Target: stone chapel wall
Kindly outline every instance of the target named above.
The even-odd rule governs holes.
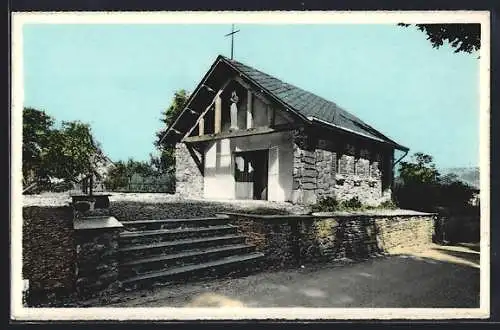
[[[176,166],[175,164],[176,172],[176,193],[183,197],[192,198],[203,198],[203,174],[185,143],[178,143],[176,146],[175,154]],[[200,161],[203,159],[202,155],[193,150],[192,150]]]
[[[313,140],[304,133],[297,131],[294,136],[293,153],[293,192],[292,202],[302,204],[313,204],[325,197],[333,197],[340,201],[348,200],[356,196],[363,204],[376,206],[383,202],[391,199],[391,193],[390,188],[382,190],[382,174],[379,167],[382,156],[381,152],[374,152],[364,147],[357,146],[346,142],[338,143],[332,147],[332,142],[322,139]]]

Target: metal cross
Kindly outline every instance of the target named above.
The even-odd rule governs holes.
[[[241,30],[236,30],[235,32],[234,28],[234,24],[232,24],[232,32],[225,35],[227,38],[227,36],[231,36],[231,59],[233,59],[234,42],[234,34],[235,34]]]

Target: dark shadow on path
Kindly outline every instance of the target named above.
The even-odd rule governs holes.
[[[313,307],[336,308],[479,308],[480,268],[469,265],[406,254],[400,254],[337,267],[333,264],[315,265],[314,270],[306,269],[294,269],[283,271],[263,272],[240,278],[224,279],[160,288],[152,294],[142,296],[131,292],[136,298],[120,304],[107,305],[111,307],[186,307],[190,304],[223,307],[227,306],[268,307]]]

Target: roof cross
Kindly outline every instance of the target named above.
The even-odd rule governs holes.
[[[231,60],[233,59],[234,43],[234,34],[235,34],[241,30],[234,30],[234,24],[232,24],[232,29],[231,33],[226,34],[225,37],[230,36],[231,36]]]

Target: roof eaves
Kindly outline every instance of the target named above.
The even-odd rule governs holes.
[[[221,55],[218,55],[216,59],[207,72],[203,78],[192,93],[190,95],[185,105],[183,110],[179,112],[178,116],[176,118],[168,127],[160,140],[159,144],[161,144],[166,136],[170,133],[169,132],[177,123],[189,107],[190,104],[194,98],[198,93],[198,92],[203,86],[207,79],[213,71],[222,58],[223,59],[225,58]]]
[[[386,140],[374,137],[354,131],[350,129],[331,123],[320,119],[313,116],[308,116],[310,117],[307,117],[311,123],[318,122],[335,128],[344,131],[357,135],[386,144],[389,144],[395,147],[396,149],[404,151],[408,151],[410,149],[408,148],[398,144],[391,141],[386,141]]]

